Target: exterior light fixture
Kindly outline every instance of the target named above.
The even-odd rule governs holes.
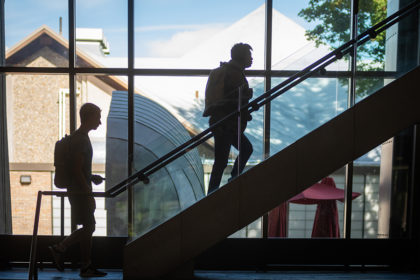
[[[21,175],[20,178],[20,183],[23,185],[27,185],[31,184],[31,175]]]

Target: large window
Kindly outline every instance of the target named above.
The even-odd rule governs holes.
[[[253,65],[246,74],[255,98],[287,79],[347,41],[351,38],[352,1],[334,1],[335,8],[327,7],[323,1],[297,0],[292,3],[277,0],[257,1],[193,1],[189,0],[163,1],[126,0],[122,1],[34,0],[4,1],[5,34],[5,64],[1,66],[6,76],[6,95],[12,226],[14,234],[31,234],[37,190],[54,190],[53,148],[55,141],[78,128],[78,110],[84,102],[96,103],[102,110],[102,126],[90,134],[94,152],[93,171],[106,177],[106,183],[96,187],[96,191],[109,190],[123,179],[145,167],[208,128],[208,119],[202,116],[207,75],[222,62],[230,60],[230,48],[237,42],[249,43],[253,49]],[[396,57],[403,55],[396,46],[408,37],[397,37],[385,32],[358,48],[355,65],[350,54],[345,56],[314,76],[285,92],[270,103],[270,110],[254,112],[245,133],[252,143],[254,151],[246,167],[251,168],[270,156],[280,151],[349,108],[348,98],[353,94],[357,103],[397,77],[394,72],[400,70]],[[205,197],[214,158],[214,140],[210,138],[153,174],[148,185],[140,183],[115,198],[98,199],[97,222],[97,235],[121,236],[141,234]],[[355,161],[353,173],[345,174],[343,166],[331,175],[338,189],[344,189],[350,175],[353,191],[359,194],[353,203],[351,236],[374,239],[378,236],[379,210],[379,186],[381,153],[378,147]],[[295,199],[282,208],[287,218],[281,221],[283,233],[270,236],[311,238],[318,206],[298,204]],[[40,226],[41,234],[61,234],[60,198],[44,197]],[[360,1],[358,34],[386,17],[386,1]],[[267,230],[261,218],[231,237],[261,237]],[[228,181],[237,150],[231,149],[229,162],[222,179],[222,186]],[[337,216],[342,238],[345,216],[343,204],[338,203]],[[69,204],[65,200],[65,234],[71,231]],[[408,55],[406,71],[412,68],[412,57]],[[403,22],[400,26],[411,26]]]

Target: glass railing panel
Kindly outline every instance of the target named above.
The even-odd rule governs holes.
[[[5,29],[6,66],[35,67],[68,67],[68,48],[67,44],[68,40],[68,1],[64,0],[49,0],[45,1],[4,1]]]
[[[217,67],[220,61],[228,61],[230,57],[230,48],[235,44],[241,42],[250,44],[254,50],[254,69],[263,69],[264,63],[264,48],[262,43],[264,39],[265,6],[262,0],[246,2],[237,0],[225,2],[219,6],[212,1],[201,1],[199,5],[193,5],[185,1],[135,1],[135,49],[136,55],[135,68],[172,68],[195,69],[205,69]]]
[[[102,68],[123,68],[128,66],[128,40],[127,15],[128,7],[127,0],[119,1],[111,1],[106,3],[101,3],[88,1],[76,0],[75,2],[76,28],[75,32],[76,40],[76,63],[77,67]]]

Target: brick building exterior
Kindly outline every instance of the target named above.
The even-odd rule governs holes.
[[[10,175],[13,234],[32,234],[36,202],[37,192],[41,190],[46,191],[53,189],[53,152],[55,143],[61,136],[60,131],[69,133],[69,122],[68,97],[65,93],[68,89],[68,75],[44,75],[14,74],[6,76],[7,111]],[[60,36],[44,25],[6,52],[6,64],[12,66],[43,67],[60,67],[68,64],[67,42]],[[103,116],[107,116],[109,101],[113,90],[127,90],[124,82],[114,77],[104,76],[77,76],[77,109],[82,103],[89,102],[97,103],[103,109]],[[60,211],[53,211],[53,200],[58,198],[45,196],[42,203],[39,230],[39,234],[53,234],[54,218]],[[92,59],[82,51],[78,51],[77,63],[81,66],[88,67],[99,67]],[[99,173],[105,173],[104,163],[94,163],[93,171]],[[30,176],[31,183],[21,183],[21,176]],[[106,126],[106,119],[102,118],[103,126]],[[106,234],[105,225],[101,233]],[[60,106],[66,109],[60,112]],[[60,93],[63,97],[60,101]]]

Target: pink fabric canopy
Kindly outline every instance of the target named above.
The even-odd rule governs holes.
[[[317,204],[321,201],[330,200],[338,200],[342,202],[344,201],[344,190],[336,187],[334,180],[330,177],[326,177],[319,183],[315,184],[309,188],[297,195],[290,199],[289,198],[289,202],[300,204]],[[360,193],[354,192],[352,194],[352,199],[354,199],[360,195]]]
[[[268,215],[268,237],[286,237],[287,235],[287,223],[288,203],[286,202],[284,203],[270,211]]]
[[[300,204],[318,204],[315,216],[312,233],[312,237],[340,237],[338,214],[336,200],[343,202],[344,200],[344,190],[337,188],[332,177],[326,177],[321,182],[314,185],[290,199],[288,202]],[[269,214],[269,220],[268,237],[286,237],[287,227],[286,229],[287,219],[287,203],[285,203],[280,206],[272,210]],[[353,191],[352,196],[353,200],[361,194]]]

